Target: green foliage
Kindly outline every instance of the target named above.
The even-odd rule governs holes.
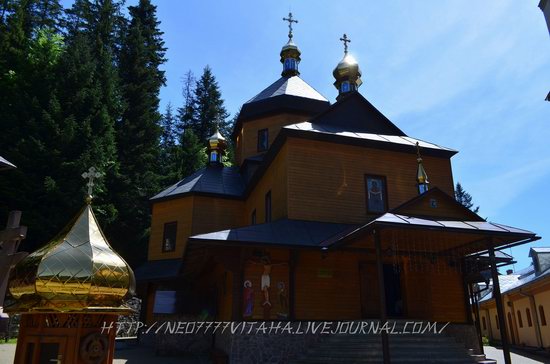
[[[175,113],[170,104],[163,116],[159,111],[159,90],[166,82],[162,65],[165,61],[165,47],[154,7],[149,0],[140,0],[136,6],[129,6],[127,18],[121,11],[123,2],[119,0],[75,0],[71,8],[63,9],[58,0],[0,0],[0,154],[17,165],[18,169],[6,173],[0,180],[0,220],[5,219],[9,210],[18,209],[23,211],[23,224],[30,227],[22,248],[30,252],[51,239],[82,206],[85,188],[81,174],[92,165],[105,175],[96,181],[94,192],[94,208],[111,243],[134,265],[144,259],[150,224],[149,198],[167,186],[207,165],[206,140],[218,126],[228,139],[231,126],[218,85],[210,68],[206,67],[200,79],[196,81],[191,72],[187,74],[184,89],[184,105]],[[230,147],[223,160],[225,164],[231,164],[232,152]]]
[[[478,213],[480,207],[478,206],[474,208],[473,207],[474,205],[472,196],[467,192],[463,189],[462,185],[458,182],[457,182],[455,190],[455,199],[464,206],[466,207],[475,213]]]

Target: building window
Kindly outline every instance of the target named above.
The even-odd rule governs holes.
[[[518,324],[520,328],[523,328],[523,325],[521,313],[518,309],[517,313],[518,319]]]
[[[270,192],[269,190],[265,196],[265,222],[271,222],[272,212],[271,190]]]
[[[529,327],[532,327],[532,322],[530,310],[528,307],[526,310],[527,322]]]
[[[483,330],[486,330],[487,328],[486,324],[486,320],[484,316],[482,318],[482,322]]]
[[[539,311],[541,323],[542,326],[546,326],[547,324],[546,320],[545,315],[544,309],[542,305],[539,305]]]
[[[159,290],[155,292],[153,309],[153,313],[160,314],[171,314],[176,313],[176,308],[177,296],[176,291]]]
[[[210,162],[216,163],[217,161],[218,163],[218,152],[216,151],[212,151],[211,154],[210,158]]]
[[[268,136],[268,129],[262,129],[258,131],[258,139],[257,150],[258,152],[262,152],[267,150],[269,145]]]
[[[177,222],[170,222],[164,224],[164,229],[162,247],[162,251],[165,252],[170,252],[175,250],[177,230]]]
[[[386,178],[383,176],[365,175],[366,197],[367,213],[374,214],[379,214],[383,213],[387,211],[387,201],[386,182]]]
[[[255,225],[256,223],[256,209],[254,209],[251,215],[251,225]]]
[[[499,323],[497,315],[495,315],[496,327],[497,330],[500,330],[499,325]]]
[[[297,69],[296,64],[297,66],[296,60],[292,58],[286,58],[284,64],[284,71],[293,70]]]

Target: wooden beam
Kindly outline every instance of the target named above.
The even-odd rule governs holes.
[[[380,306],[380,315],[381,327],[384,327],[387,321],[386,302],[385,286],[384,282],[383,261],[381,250],[381,233],[380,229],[373,230],[375,245],[376,253],[376,257],[378,277],[379,292]],[[381,334],[382,341],[383,361],[384,364],[389,364],[391,363],[389,347],[388,336],[387,332],[384,329]]]
[[[492,244],[492,240],[489,240],[489,244],[488,251],[491,265],[491,269],[493,284],[493,295],[495,300],[497,311],[497,316],[499,324],[501,340],[503,352],[504,360],[505,364],[512,364],[506,325],[504,310],[500,288],[499,282],[499,278],[497,269],[496,264],[495,253],[494,248]]]

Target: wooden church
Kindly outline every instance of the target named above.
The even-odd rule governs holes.
[[[469,285],[478,278],[478,271],[497,266],[499,249],[539,239],[533,232],[489,222],[455,201],[451,159],[458,151],[409,136],[385,116],[358,91],[362,83],[359,65],[348,51],[348,38],[344,34],[344,56],[333,72],[339,95],[333,104],[299,77],[300,50],[293,41],[292,27],[293,19],[289,16],[289,39],[280,52],[282,76],[243,105],[232,135],[224,136],[217,132],[208,140],[209,165],[152,197],[152,221],[147,263],[137,269],[138,289],[144,299],[144,317],[150,322],[170,314],[227,321],[289,320],[293,322],[312,320],[411,319],[445,322],[472,327]],[[230,137],[235,146],[236,165],[225,167],[221,162],[227,141]]]

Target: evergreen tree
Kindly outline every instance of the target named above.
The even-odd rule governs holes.
[[[180,146],[181,150],[181,157],[178,172],[180,179],[189,176],[207,164],[208,160],[206,143],[202,143],[191,128],[185,131],[182,136],[182,141]]]
[[[3,155],[18,165],[19,169],[11,173],[10,179],[0,179],[0,190],[6,199],[1,209],[0,214],[5,215],[9,209],[16,208],[24,211],[22,223],[31,227],[24,248],[30,250],[52,237],[64,217],[67,212],[60,212],[65,206],[65,196],[58,193],[55,182],[59,169],[63,162],[62,151],[65,139],[65,134],[59,121],[61,113],[57,95],[57,71],[59,60],[64,51],[64,42],[58,26],[61,21],[61,7],[58,1],[48,0],[22,1],[4,1],[0,9],[0,130],[0,143]],[[50,206],[57,206],[54,212]]]
[[[194,85],[196,82],[194,75],[190,69],[184,77],[183,82],[182,94],[184,102],[182,107],[178,109],[178,115],[179,123],[177,128],[177,132],[180,136],[180,143],[183,136],[183,133],[187,128],[192,127],[195,115],[194,108],[195,101],[194,96]]]
[[[480,207],[478,206],[474,208],[473,207],[474,205],[472,196],[467,192],[465,191],[459,182],[457,182],[455,190],[455,199],[464,206],[471,210],[475,213],[478,213]]]
[[[190,126],[198,138],[200,142],[206,143],[207,139],[214,133],[217,127],[226,138],[231,133],[231,126],[227,119],[229,115],[225,108],[219,87],[210,67],[206,66],[200,79],[196,81],[196,85],[194,90],[193,115],[193,119]]]
[[[140,249],[134,258],[138,260],[144,258],[147,244],[147,232],[150,222],[149,198],[160,190],[160,163],[161,159],[160,146],[162,115],[158,112],[160,88],[165,84],[165,76],[160,67],[165,61],[164,55],[166,50],[156,15],[156,7],[148,0],[140,0],[139,5],[128,7],[131,18],[122,44],[119,68],[124,110],[117,126],[118,158],[120,165],[119,173],[115,182],[113,198],[119,211],[117,226],[113,231],[118,240],[124,239],[132,244],[133,254],[136,252],[134,244],[139,244]]]

